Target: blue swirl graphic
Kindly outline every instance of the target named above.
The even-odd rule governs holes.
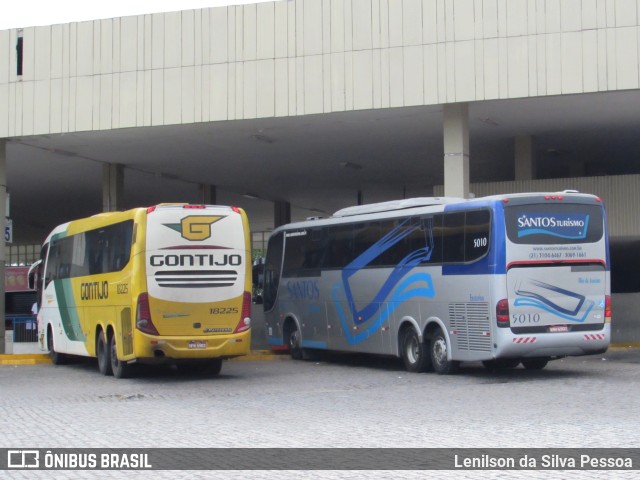
[[[409,276],[400,283],[386,304],[387,308],[380,310],[378,315],[368,327],[364,330],[355,335],[353,335],[345,313],[340,305],[339,292],[344,293],[344,289],[341,284],[337,283],[332,288],[332,298],[342,325],[347,340],[350,345],[356,345],[367,339],[371,334],[378,330],[397,308],[404,302],[412,298],[419,297],[433,298],[435,295],[435,291],[431,275],[427,273],[416,273]]]
[[[552,308],[548,305],[539,300],[530,298],[516,298],[514,302],[514,306],[530,306],[539,308],[556,316],[577,323],[583,323],[594,306],[594,302],[588,299],[584,304],[585,309],[581,317],[573,316],[562,313]]]

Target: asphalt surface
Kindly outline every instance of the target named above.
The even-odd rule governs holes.
[[[99,375],[95,360],[83,360],[67,365],[0,365],[0,448],[60,448],[233,447],[246,448],[269,447],[348,447],[556,448],[640,447],[640,349],[614,350],[598,356],[570,358],[551,362],[544,371],[529,371],[522,368],[491,373],[478,364],[465,364],[458,375],[407,374],[398,360],[362,355],[333,355],[310,362],[292,361],[286,356],[264,356],[264,360],[226,361],[218,378],[197,374],[186,375],[170,367],[138,368],[135,378],[119,379]],[[506,472],[392,472],[328,471],[298,472],[267,471],[237,472],[148,472],[87,471],[81,472],[56,472],[56,478],[344,478],[503,478]],[[507,476],[518,478],[604,478],[605,472],[589,471],[553,472],[514,472]],[[10,472],[8,478],[51,478],[51,471]],[[638,471],[612,472],[616,478],[639,478]]]

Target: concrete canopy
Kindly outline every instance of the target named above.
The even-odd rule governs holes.
[[[442,106],[419,106],[291,117],[228,121],[11,138],[7,148],[7,172],[15,243],[39,243],[52,226],[101,211],[102,163],[119,163],[125,166],[124,208],[179,201],[199,202],[198,183],[217,186],[217,202],[242,206],[248,211],[254,232],[272,228],[274,200],[291,202],[293,219],[330,214],[337,209],[355,204],[359,190],[365,203],[430,194],[433,186],[443,184]],[[637,113],[640,91],[619,92],[478,102],[469,105],[471,183],[514,179],[514,136],[532,135],[537,167],[537,178],[568,177],[577,171],[586,176],[640,173],[640,117]]]

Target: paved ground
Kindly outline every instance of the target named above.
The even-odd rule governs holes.
[[[222,374],[215,379],[200,375],[185,376],[170,368],[140,369],[136,378],[122,380],[100,376],[94,361],[83,361],[69,365],[0,366],[0,448],[113,447],[427,447],[640,447],[640,350],[630,350],[552,362],[544,371],[534,372],[521,369],[490,373],[478,365],[468,363],[456,377],[406,373],[398,361],[366,356],[334,356],[324,361],[298,362],[286,359],[269,361],[231,361],[224,364]],[[370,478],[374,472],[309,472],[307,478]],[[73,479],[90,476],[123,478],[119,472],[73,472]],[[195,474],[205,478],[238,478],[227,471]],[[252,472],[250,478],[282,478],[284,473],[262,472]],[[45,472],[29,472],[27,478],[50,478]],[[599,472],[568,472],[579,479]],[[193,474],[177,472],[171,478],[193,478]],[[637,472],[620,473],[624,478],[637,478]],[[155,472],[153,476],[169,478],[169,472]],[[127,475],[142,477],[150,473],[136,472]],[[469,472],[469,478],[478,478],[478,472]],[[378,478],[389,478],[388,471]]]

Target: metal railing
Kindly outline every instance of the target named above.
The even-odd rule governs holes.
[[[13,342],[18,343],[37,342],[37,322],[36,315],[24,314],[22,315],[6,315],[5,320],[6,320],[7,330],[13,330]]]

